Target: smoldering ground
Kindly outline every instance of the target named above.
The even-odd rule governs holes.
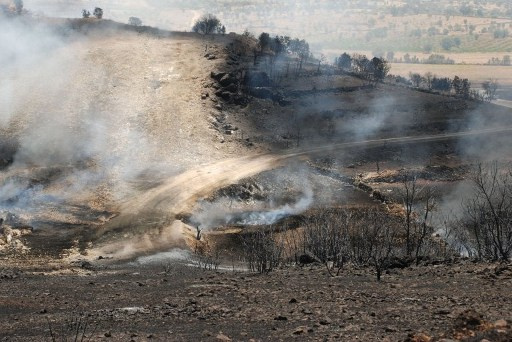
[[[191,225],[205,231],[220,227],[239,226],[253,226],[278,224],[281,220],[290,216],[301,215],[309,209],[334,206],[349,206],[354,202],[361,204],[374,205],[372,200],[364,192],[357,189],[340,178],[320,172],[308,163],[295,160],[285,166],[264,172],[231,186],[220,189],[211,196],[200,201],[196,209],[187,220]]]
[[[2,113],[5,123],[2,129],[13,143],[12,162],[4,174],[3,204],[11,210],[30,216],[49,208],[49,204],[63,208],[63,203],[83,202],[101,208],[106,208],[112,199],[131,197],[131,181],[136,183],[138,176],[149,168],[157,168],[163,155],[153,152],[156,148],[139,125],[146,110],[131,97],[122,91],[123,77],[108,70],[106,65],[119,62],[105,60],[105,65],[93,63],[94,58],[101,58],[101,47],[83,48],[83,40],[60,36],[42,26],[28,28],[18,21],[10,21],[5,28],[5,32],[22,33],[23,39],[19,42],[6,39],[5,45],[15,46],[2,55],[11,76],[1,85],[8,110]],[[417,106],[419,102],[413,98],[398,97],[378,93],[379,85],[376,90],[366,90],[358,94],[356,106],[333,95],[329,101],[311,96],[311,114],[306,111],[298,114],[300,118],[320,112],[340,108],[350,115],[349,119],[342,117],[333,128],[334,140],[370,139],[382,136],[399,136],[410,132],[409,111],[399,109]],[[244,211],[242,216],[236,214],[233,222],[265,222],[274,221],[284,215],[297,214],[311,205],[313,196],[307,191],[301,191],[290,201],[279,201],[272,198]],[[322,131],[312,131],[310,135],[301,138],[301,148],[307,148],[309,141],[324,136]],[[218,216],[230,217],[230,210],[213,208],[208,212],[217,211]],[[31,176],[36,169],[48,176],[40,176],[46,181],[35,181]],[[297,120],[302,135],[311,121]],[[304,189],[304,183],[292,185],[297,189]],[[9,59],[9,55],[21,55],[19,59]],[[339,155],[338,164],[344,164],[343,158]],[[89,201],[90,196],[101,200]],[[69,54],[70,43],[74,52]],[[335,192],[326,188],[325,193]],[[302,175],[302,180],[310,177]],[[213,226],[206,221],[205,226]]]
[[[97,218],[91,218],[90,212],[114,210],[113,203],[128,196],[133,191],[131,183],[143,172],[153,168],[156,174],[175,171],[172,167],[158,168],[162,161],[156,161],[154,145],[135,121],[140,112],[141,105],[130,101],[130,96],[120,96],[121,101],[109,96],[116,81],[104,65],[95,63],[91,56],[89,37],[55,26],[27,16],[18,18],[3,18],[0,23],[0,60],[3,76],[0,80],[0,129],[2,136],[1,146],[3,170],[0,175],[0,208],[24,217],[33,226],[39,221],[55,221],[94,223]],[[81,213],[78,207],[90,210],[89,214]]]
[[[211,200],[202,200],[190,219],[191,224],[203,230],[208,230],[222,226],[233,225],[241,226],[274,224],[281,219],[291,215],[299,214],[308,209],[314,203],[314,197],[312,183],[312,178],[305,167],[294,163],[295,167],[288,167],[266,172],[247,183],[245,187],[240,188],[236,185],[222,190]]]

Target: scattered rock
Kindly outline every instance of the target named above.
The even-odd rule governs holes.
[[[304,314],[307,315],[311,315],[314,313],[308,308],[304,308],[300,311]]]
[[[500,275],[507,271],[509,271],[509,269],[507,265],[498,265],[495,269],[494,271],[495,275]]]
[[[22,272],[18,270],[12,269],[5,270],[1,269],[0,270],[0,280],[10,280],[18,278],[21,274]]]
[[[231,124],[227,124],[223,126],[224,130],[229,131],[237,131],[238,129],[237,127]]]
[[[219,80],[219,84],[220,82],[221,86],[226,87],[232,84],[236,83],[237,79],[231,75],[229,74],[226,74]]]
[[[328,318],[323,318],[325,319],[322,319],[319,321],[320,325],[330,325],[332,322],[332,320]]]
[[[203,56],[208,60],[215,60],[217,58],[216,55],[215,55],[211,53],[208,53]]]
[[[90,270],[94,269],[94,267],[89,261],[83,260],[72,261],[71,264],[72,266],[77,267],[84,269]]]
[[[293,330],[292,334],[295,335],[301,335],[307,332],[308,328],[304,326],[301,326],[297,327],[297,328]]]
[[[232,93],[228,91],[220,90],[216,92],[216,95],[226,101],[230,101],[232,97]]]
[[[134,315],[138,313],[145,314],[149,314],[150,312],[150,310],[142,307],[124,307],[126,308],[121,308],[117,310],[120,312],[121,312],[125,313],[129,315]]]
[[[447,315],[451,313],[451,310],[447,309],[440,309],[436,311],[435,310],[435,314],[440,315]]]
[[[229,337],[225,335],[222,332],[220,333],[216,336],[216,339],[220,341],[224,341],[228,342],[229,341],[233,341]]]
[[[317,262],[318,262],[317,258],[310,254],[311,253],[307,253],[299,256],[299,263],[303,265],[310,264]]]
[[[219,81],[228,73],[222,72],[212,71],[211,73],[211,77],[216,80]]]
[[[236,93],[238,90],[238,86],[234,83],[231,84],[227,86],[223,88],[225,89],[223,90],[228,91],[234,93]]]
[[[506,320],[502,319],[499,320],[494,323],[494,327],[499,329],[503,329],[508,327],[508,322]]]
[[[403,257],[402,258],[398,257],[391,257],[386,263],[385,268],[388,269],[403,269],[410,266],[410,265],[414,263],[414,259],[413,258]],[[382,196],[382,198],[375,198],[384,202],[385,201]]]
[[[467,310],[463,312],[457,317],[457,318],[455,322],[455,328],[458,329],[462,329],[466,328],[469,329],[473,329],[484,323],[483,319],[483,315],[482,315],[478,313],[473,310]]]

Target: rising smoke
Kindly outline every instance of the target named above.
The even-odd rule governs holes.
[[[191,221],[193,225],[205,230],[225,226],[246,226],[269,225],[273,224],[286,217],[299,214],[307,210],[314,203],[314,195],[310,184],[305,183],[303,191],[295,202],[286,204],[276,204],[274,200],[270,199],[265,202],[258,202],[248,205],[238,202],[233,203],[233,198],[222,198],[212,202],[204,202],[200,204],[200,209],[192,216]]]
[[[127,99],[121,102],[107,97],[112,91],[112,77],[103,65],[93,63],[89,57],[87,37],[45,24],[44,20],[21,17],[0,20],[0,62],[3,76],[0,82],[0,128],[3,144],[12,147],[0,149],[3,154],[0,159],[8,162],[0,176],[0,209],[15,212],[34,224],[45,210],[58,204],[61,211],[67,212],[73,209],[73,201],[88,201],[99,196],[107,202],[94,201],[95,208],[99,210],[108,209],[108,199],[121,199],[132,191],[129,182],[156,163],[149,160],[153,150],[145,135],[133,122],[135,106]],[[79,220],[71,212],[64,216],[73,221]]]

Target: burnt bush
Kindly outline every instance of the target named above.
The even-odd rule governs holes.
[[[277,231],[274,226],[268,226],[267,228],[251,233],[245,233],[242,237],[243,258],[251,272],[266,273],[270,272],[279,266],[283,262],[284,248],[284,244],[276,235]]]

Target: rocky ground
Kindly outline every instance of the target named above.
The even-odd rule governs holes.
[[[81,262],[68,266],[43,264],[18,267],[13,262],[0,270],[0,341],[33,341],[51,340],[52,333],[58,341],[78,335],[92,341],[254,341],[287,340],[352,341],[510,341],[512,316],[512,264],[477,264],[462,260],[390,270],[378,283],[371,269],[357,269],[348,267],[335,277],[330,277],[322,265],[290,266],[265,275],[228,270],[221,271],[203,270],[177,262],[154,264],[137,263],[116,265],[101,264],[100,260],[93,263]]]
[[[0,341],[66,340],[157,341],[233,340],[434,341],[468,338],[473,341],[511,341],[510,325],[512,321],[512,265],[480,264],[459,260],[391,270],[378,283],[372,270],[347,267],[339,276],[330,277],[323,265],[289,266],[264,275],[231,270],[240,267],[227,262],[223,271],[203,270],[187,265],[191,258],[187,251],[185,261],[168,260],[157,264],[135,257],[168,250],[181,241],[186,222],[201,199],[240,198],[240,202],[291,203],[304,191],[304,174],[296,172],[297,183],[276,175],[241,188],[231,185],[276,169],[291,178],[291,169],[303,170],[314,184],[316,203],[322,195],[327,203],[343,200],[356,205],[376,205],[369,195],[391,193],[411,167],[425,180],[452,183],[464,177],[466,161],[459,159],[459,142],[446,143],[437,141],[351,150],[323,149],[319,156],[324,162],[303,163],[307,149],[322,144],[423,134],[429,136],[465,128],[467,113],[476,110],[476,105],[455,98],[441,97],[386,85],[370,88],[351,76],[309,74],[284,80],[281,91],[268,86],[269,79],[257,68],[244,74],[253,57],[242,55],[246,44],[234,35],[211,38],[190,34],[150,34],[114,31],[107,34],[89,34],[87,41],[73,40],[62,48],[62,62],[71,63],[77,58],[81,63],[48,98],[45,83],[28,71],[13,86],[22,86],[26,78],[38,85],[19,109],[20,123],[5,131],[14,137],[25,137],[30,123],[45,121],[34,113],[43,103],[46,112],[70,116],[69,122],[79,127],[85,114],[92,112],[108,131],[105,146],[90,157],[106,163],[105,169],[117,171],[105,180],[76,189],[81,172],[97,164],[77,166],[53,183],[48,175],[40,182],[32,181],[38,169],[53,171],[55,161],[45,161],[39,169],[13,163],[13,153],[0,163],[5,181],[23,174],[44,194],[73,194],[65,201],[50,207],[45,196],[36,208],[43,219],[27,223],[5,222],[0,241]],[[510,118],[509,114],[487,105],[481,113]],[[382,123],[370,132],[359,132],[365,122]],[[57,100],[67,88],[77,90],[62,103]],[[63,258],[62,252],[72,250],[75,259]],[[120,160],[112,166],[109,162],[112,153]],[[131,169],[138,177],[123,177]],[[20,205],[22,218],[31,219]],[[494,144],[508,150],[510,144]],[[83,97],[96,100],[83,102]]]

